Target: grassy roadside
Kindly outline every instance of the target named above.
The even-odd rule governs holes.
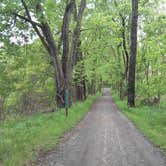
[[[113,98],[116,104],[120,109],[140,130],[154,145],[158,146],[163,150],[165,155],[166,155],[166,110],[157,108],[158,107],[152,106],[141,106],[134,108],[130,108],[126,105],[126,101],[120,101],[118,97],[119,96],[113,95]]]
[[[96,97],[90,95],[85,102],[75,103],[69,111],[69,117],[66,119],[65,115],[63,110],[53,113],[45,114],[40,114],[29,117],[19,118],[16,120],[9,121],[4,123],[0,125],[0,165],[7,166],[20,166],[24,164],[28,164],[29,160],[35,160],[39,151],[43,149],[46,150],[53,148],[56,144],[60,136],[62,136],[65,131],[69,130],[77,123],[83,118],[96,98]]]

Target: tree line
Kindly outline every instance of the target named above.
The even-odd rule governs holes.
[[[2,45],[0,49],[1,78],[0,80],[1,86],[1,110],[18,110],[18,106],[22,109],[27,106],[37,102],[42,103],[48,99],[47,107],[51,107],[52,103],[60,107],[65,107],[65,90],[69,90],[70,105],[77,100],[85,100],[88,94],[95,94],[96,91],[100,90],[102,86],[109,86],[113,89],[119,92],[119,96],[123,100],[127,95],[128,99],[128,105],[132,107],[135,106],[135,98],[139,98],[140,101],[146,104],[153,103],[159,103],[161,96],[165,93],[164,82],[164,75],[165,58],[164,35],[165,17],[164,13],[157,13],[156,6],[160,6],[162,1],[142,1],[132,0],[94,1],[90,0],[44,1],[40,0],[34,1],[19,0],[17,1],[1,2],[1,7],[0,14],[1,22],[0,29]],[[160,88],[153,88],[154,85],[160,85]],[[38,109],[34,107],[25,109]],[[153,18],[151,14],[156,15]]]

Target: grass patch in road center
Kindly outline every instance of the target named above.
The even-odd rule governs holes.
[[[159,107],[151,106],[140,106],[133,108],[129,108],[126,103],[127,103],[126,100],[122,101],[119,100],[118,96],[114,95],[113,98],[115,102],[118,107],[142,132],[154,145],[159,146],[163,151],[164,149],[164,153],[166,156],[166,110],[162,109],[157,108]]]
[[[28,117],[21,117],[14,120],[4,122],[4,123],[0,124],[0,166],[20,166],[24,164],[28,164],[30,160],[35,160],[39,151],[42,150],[46,150],[54,148],[60,136],[62,136],[65,131],[69,130],[85,116],[96,97],[90,95],[85,102],[79,102],[73,105],[69,110],[69,115],[66,119],[64,110],[61,110],[54,113],[42,114],[38,114]]]

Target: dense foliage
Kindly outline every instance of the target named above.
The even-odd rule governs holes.
[[[122,101],[127,95],[129,62],[130,54],[131,4],[130,0],[114,0],[110,1],[102,0],[88,0],[86,3],[86,8],[81,19],[77,12],[77,18],[74,11],[78,12],[82,1],[54,1],[50,0],[26,1],[21,0],[14,1],[11,0],[7,1],[1,1],[0,16],[1,20],[0,25],[0,36],[1,41],[0,45],[0,118],[3,119],[6,115],[16,113],[30,113],[40,111],[51,111],[55,109],[57,102],[57,93],[60,93],[60,97],[64,98],[63,81],[56,75],[60,74],[55,70],[56,58],[52,60],[51,54],[42,43],[33,26],[34,23],[45,38],[42,25],[48,24],[52,34],[56,45],[59,49],[57,57],[62,62],[63,76],[67,81],[66,87],[71,89],[70,94],[72,94],[71,100],[84,100],[88,94],[92,94],[99,90],[103,86],[109,86],[118,92]],[[139,0],[138,37],[136,69],[136,99],[143,104],[160,104],[164,100],[166,79],[166,40],[165,42],[166,34],[166,16],[164,12],[165,3],[161,0],[157,1],[155,0],[149,1]],[[62,30],[68,26],[64,23],[67,4],[75,2],[76,10],[73,9],[68,22],[69,26],[67,30],[67,34]],[[26,20],[25,6],[21,4],[25,1],[32,19],[31,21]],[[77,60],[67,64],[71,59],[66,56],[72,53]],[[69,47],[69,51],[66,55],[63,50],[66,50],[65,46]],[[65,73],[72,74],[71,78],[67,77]],[[62,85],[57,87],[57,79]],[[67,35],[68,43],[66,43],[66,38],[62,38]],[[48,40],[43,40],[50,46]],[[60,86],[63,90],[58,92]],[[63,63],[66,57],[67,63]],[[42,12],[38,10],[42,8]],[[22,20],[21,16],[25,17]]]

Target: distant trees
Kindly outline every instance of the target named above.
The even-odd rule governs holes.
[[[92,14],[89,18],[87,27],[88,31],[83,32],[85,39],[87,35],[89,40],[85,40],[90,49],[86,50],[90,56],[95,54],[100,65],[95,64],[95,71],[97,71],[97,78],[101,76],[102,84],[106,82],[111,85],[112,89],[118,91],[119,95],[122,100],[128,97],[128,105],[132,107],[135,105],[135,99],[142,103],[149,104],[162,102],[163,95],[166,91],[163,85],[165,81],[164,76],[164,71],[163,69],[165,65],[164,60],[165,43],[164,36],[165,31],[163,27],[165,26],[164,20],[165,16],[162,11],[158,12],[158,6],[161,1],[155,2],[157,1],[139,1],[139,18],[140,23],[138,27],[136,21],[133,25],[133,22],[138,20],[138,1],[132,1],[132,4],[127,0],[114,0],[109,2],[104,1],[96,2],[96,7],[94,11],[92,8]],[[92,57],[88,56],[87,62],[94,65]],[[137,29],[139,29],[139,33],[138,44],[137,43]],[[132,6],[133,6],[135,11],[131,12]],[[156,83],[161,86],[157,87],[156,88]],[[136,62],[136,53],[138,54]],[[129,72],[129,66],[130,68],[130,75]],[[96,83],[99,84],[100,81]]]

